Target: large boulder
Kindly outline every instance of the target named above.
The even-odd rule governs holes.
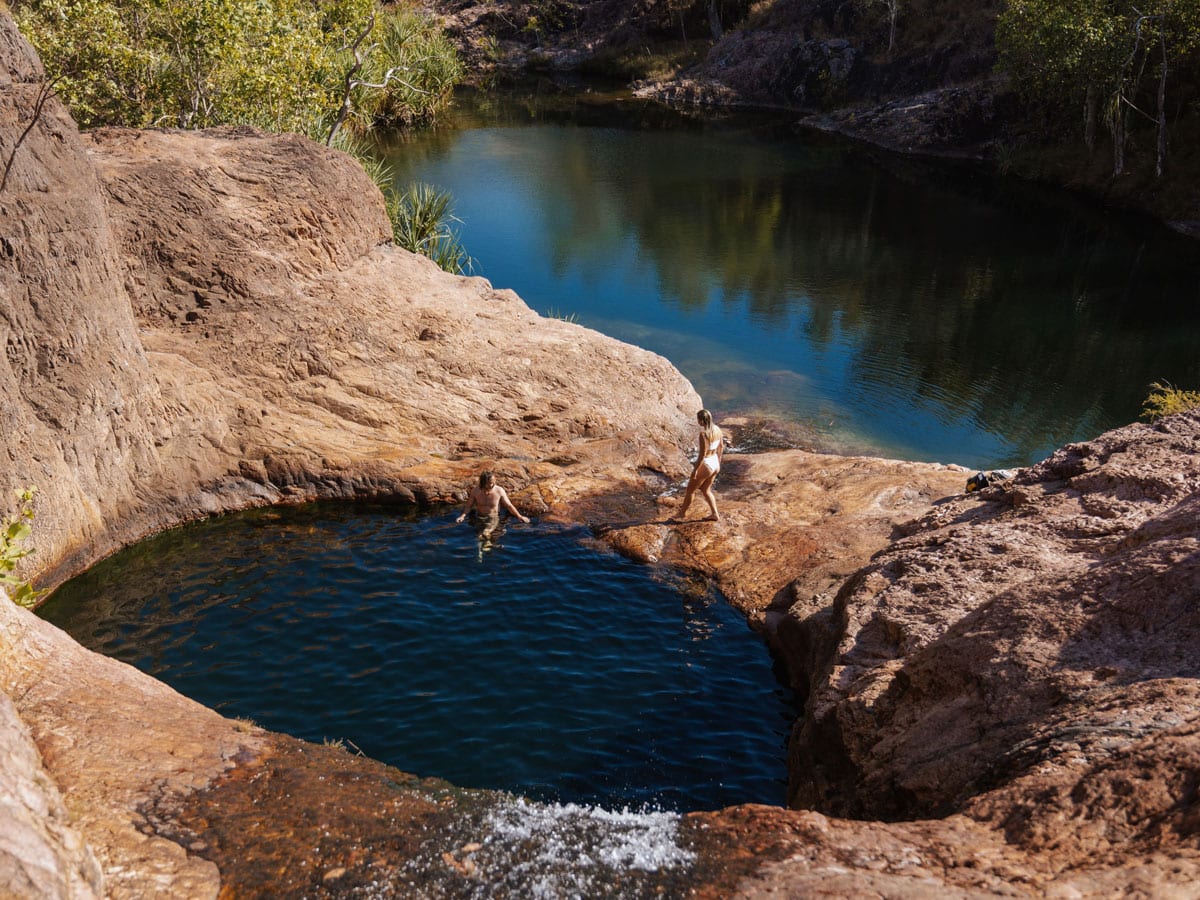
[[[1200,838],[1196,788],[1200,773],[1200,659],[1195,652],[1200,611],[1200,411],[1131,426],[1062,449],[1006,484],[943,503],[905,528],[905,534],[843,585],[829,615],[809,622],[811,643],[824,649],[811,663],[811,689],[802,726],[792,747],[792,803],[848,816],[898,819],[969,810],[1007,829],[1012,841],[1043,847],[1103,831],[1106,845],[1171,830],[1192,848]],[[811,614],[798,610],[799,628]]]
[[[135,497],[160,471],[152,422],[160,421],[165,413],[122,281],[124,265],[113,239],[100,182],[69,116],[53,96],[39,110],[39,97],[47,83],[43,69],[6,14],[0,16],[0,149],[10,166],[0,200],[0,331],[6,351],[0,367],[0,396],[5,414],[0,436],[7,457],[0,475],[0,508],[9,507],[14,489],[32,484],[40,489],[38,544],[50,558],[68,548],[82,548],[101,537],[120,499]]]

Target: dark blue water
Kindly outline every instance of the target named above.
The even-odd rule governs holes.
[[[974,170],[920,165],[799,128],[791,117],[738,115],[697,119],[624,98],[542,94],[463,98],[449,126],[397,140],[384,151],[401,185],[424,180],[454,193],[461,237],[481,274],[497,286],[514,289],[539,313],[563,316],[665,355],[688,377],[718,416],[743,413],[788,421],[808,446],[984,467],[1029,465],[1060,446],[1136,420],[1152,381],[1200,389],[1200,247],[1144,220],[1111,214],[1051,189],[992,178]]]
[[[687,596],[642,566],[582,544],[580,533],[515,523],[484,553],[469,525],[453,525],[453,513],[420,518],[389,510],[319,506],[244,513],[174,530],[130,548],[60,588],[38,612],[90,648],[130,663],[224,714],[317,742],[334,739],[414,774],[444,778],[461,786],[510,790],[538,799],[684,811],[750,802],[784,803],[786,735],[795,713],[763,643],[721,598]]]

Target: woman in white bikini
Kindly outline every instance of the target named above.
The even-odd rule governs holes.
[[[705,521],[719,521],[720,518],[712,489],[713,483],[720,469],[724,446],[724,441],[721,429],[713,423],[711,413],[706,409],[701,409],[697,414],[697,421],[701,429],[699,436],[697,458],[686,488],[684,499],[677,518],[683,520],[695,493],[698,489],[711,510],[711,516]]]

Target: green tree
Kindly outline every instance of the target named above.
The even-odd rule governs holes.
[[[1168,84],[1172,71],[1188,73],[1195,79],[1200,70],[1200,0],[1157,0],[1142,17],[1147,28],[1147,54],[1158,53],[1156,98],[1154,118],[1157,134],[1156,145],[1156,175],[1161,176],[1165,169],[1168,146],[1168,115],[1167,110]]]
[[[454,48],[443,33],[430,27],[428,21],[416,11],[402,8],[392,11],[379,23],[375,14],[371,13],[360,31],[345,48],[341,102],[326,139],[326,144],[333,144],[342,126],[349,120],[362,133],[377,122],[407,126],[431,120],[450,103],[454,87],[462,80],[464,70]]]
[[[1149,121],[1155,126],[1156,172],[1161,175],[1166,161],[1169,124],[1167,114],[1168,83],[1172,72],[1190,73],[1193,90],[1200,57],[1200,0],[1152,0],[1135,4],[1130,0],[1011,0],[997,22],[997,38],[1001,67],[1012,76],[1017,89],[1030,106],[1042,110],[1050,120],[1067,112],[1067,120],[1075,120],[1073,110],[1082,110],[1083,140],[1090,151],[1094,146],[1097,121],[1102,118],[1112,137],[1114,174],[1124,173],[1132,118]]]
[[[367,109],[374,118],[391,124],[410,125],[430,120],[451,102],[453,89],[464,77],[464,69],[454,47],[444,32],[431,27],[423,15],[413,9],[397,8],[380,22],[379,51],[371,57],[366,68],[366,75],[372,83],[386,83],[385,87],[371,90],[365,99]]]
[[[13,10],[18,26],[37,51],[48,71],[58,76],[57,94],[65,101],[80,124],[86,126],[109,123],[133,124],[138,109],[148,103],[147,91],[155,66],[153,52],[148,48],[137,49],[118,8],[108,0],[58,0],[54,2],[15,2]]]
[[[414,10],[402,6],[377,7],[375,0],[23,0],[14,7],[18,24],[52,74],[61,76],[57,89],[82,127],[117,124],[139,127],[165,125],[189,128],[244,123],[275,131],[293,131],[324,137],[339,106],[345,74],[354,62],[350,49],[357,35],[378,15],[385,37],[399,31],[402,46],[394,52],[386,39],[372,56],[372,64],[405,73],[385,89],[372,90],[367,83],[357,86],[356,107],[364,112],[354,127],[368,129],[377,117],[405,123],[431,118],[449,103],[450,91],[462,74],[453,49],[431,20]]]
[[[407,126],[432,120],[447,107],[464,72],[454,47],[432,20],[415,8],[396,4],[380,7],[375,0],[23,0],[16,9],[18,23],[54,77],[53,85],[83,127],[111,124],[195,128],[247,123],[270,131],[297,131],[340,147],[360,159],[385,194],[398,242],[430,257],[447,270],[462,272],[472,266],[450,224],[449,196],[426,186],[399,195],[387,174],[374,170],[359,138],[378,123]]]
[[[1052,118],[1069,110],[1081,109],[1084,139],[1089,149],[1093,146],[1101,90],[1115,80],[1122,62],[1118,36],[1126,27],[1125,20],[1094,0],[1011,0],[996,24],[1001,66],[1012,75],[1019,92],[1031,105],[1042,108]],[[1073,111],[1067,118],[1076,122]]]

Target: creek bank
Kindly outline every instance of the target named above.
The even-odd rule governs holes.
[[[968,161],[996,172],[1074,194],[1105,207],[1143,214],[1192,239],[1200,235],[1200,195],[1194,126],[1184,112],[1171,137],[1171,154],[1165,175],[1157,178],[1148,151],[1115,176],[1107,135],[1087,152],[1078,143],[1047,142],[1047,127],[1023,106],[997,68],[995,33],[999,3],[953,4],[940,0],[916,0],[901,7],[894,48],[890,48],[884,4],[832,4],[818,0],[784,0],[753,6],[715,38],[703,22],[665,3],[610,0],[600,3],[558,3],[558,28],[545,22],[544,4],[515,0],[499,5],[463,0],[435,0],[430,4],[456,40],[471,71],[483,79],[510,73],[598,73],[627,82],[638,96],[685,108],[747,107],[793,110],[800,125],[844,136],[900,154],[934,160]]]
[[[685,816],[670,844],[691,854],[676,867],[597,882],[597,895],[740,896],[887,894],[1108,896],[1120,892],[1188,896],[1200,872],[1200,745],[1194,665],[1199,419],[1195,414],[1122,430],[1064,450],[1018,477],[1011,493],[959,496],[967,473],[952,466],[834,457],[794,450],[730,456],[720,487],[724,523],[667,526],[700,398],[666,360],[565,322],[539,318],[515,296],[476,278],[457,278],[389,245],[381,198],[350,159],[303,140],[248,132],[104,131],[82,137],[54,102],[15,157],[11,183],[0,197],[0,295],[3,299],[5,488],[38,483],[35,573],[52,583],[141,535],[194,517],[252,505],[344,496],[423,504],[457,499],[481,467],[494,467],[526,510],[590,525],[624,553],[676,563],[711,578],[778,643],[809,702],[794,749],[793,798],[831,812],[917,818],[885,823],[831,817],[822,812],[746,806]],[[0,686],[15,715],[3,715],[6,785],[26,802],[33,844],[0,848],[0,871],[24,873],[27,896],[263,896],[284,876],[310,896],[355,896],[401,882],[420,858],[423,896],[523,896],[537,881],[510,882],[511,865],[484,866],[482,817],[503,798],[418,780],[336,747],[315,747],[221,717],[129,667],[87,652],[33,613],[0,603]],[[0,144],[11,150],[43,73],[7,17],[0,16]],[[429,829],[449,837],[434,848],[421,844]],[[521,844],[527,861],[553,842]]]

